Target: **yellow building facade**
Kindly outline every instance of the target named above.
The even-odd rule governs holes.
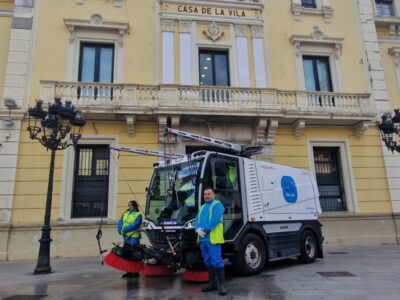
[[[35,98],[51,103],[56,96],[71,101],[86,116],[87,121],[78,147],[56,152],[52,212],[52,256],[80,256],[97,255],[96,230],[103,217],[103,244],[119,241],[115,226],[128,201],[136,198],[144,209],[147,188],[156,158],[108,151],[109,144],[185,153],[208,147],[198,143],[179,139],[167,145],[162,129],[168,126],[244,145],[264,145],[264,151],[258,159],[310,170],[316,173],[321,195],[323,234],[328,245],[336,245],[397,243],[399,238],[399,206],[396,201],[396,175],[389,162],[398,159],[387,152],[382,144],[377,123],[379,113],[397,105],[392,99],[398,99],[398,83],[393,59],[398,57],[395,46],[384,39],[387,30],[367,21],[366,11],[374,17],[375,2],[327,0],[304,1],[256,0],[235,1],[117,0],[18,0],[0,2],[0,93],[15,100],[20,108],[9,110],[4,106],[0,112],[3,118],[11,118],[13,124],[2,122],[0,129],[0,259],[36,258],[46,199],[50,155],[40,143],[29,138],[27,108],[35,105]],[[381,52],[385,75],[370,70]],[[375,42],[369,41],[371,27],[375,30]],[[387,96],[384,100],[382,82],[387,84]]]

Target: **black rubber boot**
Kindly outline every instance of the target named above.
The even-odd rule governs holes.
[[[216,269],[212,267],[209,267],[208,270],[209,279],[209,283],[208,286],[204,287],[202,290],[202,292],[207,292],[214,291],[218,290],[217,282]]]
[[[225,286],[225,273],[224,268],[216,268],[217,277],[219,290],[219,295],[223,296],[228,294],[227,293]]]
[[[124,274],[123,273],[122,278],[132,278],[139,277],[139,273],[136,273],[128,272]]]

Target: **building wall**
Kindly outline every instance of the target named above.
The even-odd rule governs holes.
[[[351,130],[347,129],[340,129],[333,127],[321,129],[315,128],[307,128],[299,139],[293,139],[293,129],[289,127],[278,129],[276,139],[276,157],[275,162],[295,167],[313,170],[313,166],[310,166],[310,159],[313,155],[309,146],[310,140],[322,140],[334,142],[344,142],[348,144],[349,148],[349,152],[347,157],[341,157],[342,160],[347,160],[352,163],[349,167],[353,171],[354,178],[348,180],[353,180],[353,187],[356,192],[356,199],[347,199],[347,201],[355,201],[350,207],[354,207],[350,212],[365,213],[391,213],[391,205],[386,178],[384,163],[382,156],[379,137],[379,132],[375,129],[369,129],[361,139],[356,138]],[[348,172],[348,169],[342,169],[342,172]]]
[[[124,22],[129,23],[129,29],[125,36],[124,78],[123,83],[155,84],[155,59],[156,53],[154,32],[156,24],[155,17],[155,1],[124,1],[123,7],[116,7],[113,1],[106,1],[86,0],[81,6],[75,1],[51,0],[40,0],[40,10],[39,15],[35,65],[32,80],[32,103],[40,94],[40,80],[54,80],[63,81],[68,79],[67,70],[69,34],[67,27],[62,19],[74,19],[89,20],[93,14],[101,14],[105,22]],[[76,75],[71,81],[77,81]],[[104,42],[100,37],[98,42]],[[79,62],[76,57],[74,63]],[[42,66],[46,66],[45,71]]]
[[[41,224],[43,220],[43,213],[45,209],[50,158],[49,152],[36,141],[30,140],[27,132],[22,132],[14,201],[12,220],[12,225],[33,224]],[[112,152],[110,159],[116,161],[119,168],[116,193],[111,200],[116,205],[116,215],[110,219],[117,220],[126,208],[128,201],[136,198],[144,209],[145,191],[152,174],[152,164],[157,160],[152,157],[121,153]],[[138,123],[134,137],[128,137],[125,125],[115,122],[97,122],[89,121],[85,127],[83,137],[88,136],[116,136],[121,145],[133,145],[144,148],[157,149],[158,145],[158,126],[153,123]],[[53,222],[64,221],[60,209],[60,202],[63,161],[64,151],[57,151],[56,155],[53,194],[53,200],[51,216]],[[27,127],[27,123],[23,122],[22,128]]]
[[[392,213],[392,203],[386,173],[386,167],[382,155],[382,150],[378,130],[374,128],[369,129],[361,139],[355,137],[353,132],[348,129],[340,129],[333,127],[328,127],[323,130],[315,128],[306,129],[299,139],[293,139],[293,131],[292,127],[278,128],[276,136],[275,162],[315,171],[310,163],[311,152],[310,141],[317,140],[322,140],[335,143],[334,146],[338,146],[337,142],[347,144],[347,155],[341,156],[347,211],[339,212],[323,212],[320,218],[326,245],[331,246],[353,245],[388,244],[398,243],[398,225]],[[347,160],[347,166],[343,166],[343,160]]]
[[[34,259],[38,253],[41,226],[43,222],[47,192],[47,187],[50,157],[49,153],[36,141],[31,141],[26,132],[22,132],[13,210],[12,215],[12,227],[6,236],[6,228],[0,228],[0,238],[5,249],[0,249],[0,257],[11,260],[16,259]],[[61,198],[64,158],[66,150],[57,152],[55,163],[55,167],[52,208],[51,213],[52,233],[52,255],[66,257],[95,256],[98,252],[97,243],[95,237],[100,219],[80,218],[76,219],[64,218],[62,208]],[[138,155],[112,152],[110,159],[118,163],[117,184],[116,193],[110,200],[115,207],[115,216],[110,218],[104,218],[102,245],[107,248],[111,243],[120,242],[121,238],[116,231],[116,225],[119,218],[126,209],[128,201],[135,199],[144,213],[145,203],[145,189],[148,185],[152,172],[152,166],[156,159],[148,156],[144,157]],[[90,121],[85,125],[84,136],[115,136],[121,145],[130,145],[157,150],[158,146],[158,125],[153,123],[137,123],[134,136],[128,136],[124,125],[117,122],[94,122]],[[23,128],[28,124],[24,123]]]
[[[124,83],[153,84],[155,80],[155,40],[154,36],[155,26],[155,1],[128,1],[123,3],[123,7],[116,6],[113,1],[105,1],[85,0],[80,5],[78,1],[46,0],[41,0],[37,22],[37,36],[35,48],[36,57],[34,63],[32,78],[30,105],[34,104],[35,99],[39,99],[40,91],[40,80],[50,79],[60,81],[68,80],[68,50],[70,34],[67,27],[64,23],[64,19],[74,19],[89,20],[94,13],[101,14],[104,22],[129,22],[129,31],[125,34],[124,49]],[[29,139],[27,132],[23,130],[17,174],[12,222],[13,224],[34,223],[41,223],[47,190],[48,170],[51,155],[37,142]],[[134,137],[128,136],[126,123],[118,121],[98,121],[94,119],[86,124],[83,134],[83,140],[87,136],[111,136],[122,145],[130,144],[157,149],[157,144],[158,129],[154,123],[136,123]],[[139,159],[122,153],[119,160],[121,166],[125,166],[125,162],[134,166],[123,173],[124,167],[120,167],[120,172],[116,189],[120,194],[115,195],[116,210],[111,218],[116,219],[126,207],[127,200],[132,198],[129,188],[121,176],[125,176],[135,188],[140,204],[144,203],[144,190],[147,182],[150,178],[153,159],[148,157]],[[52,220],[64,219],[65,215],[59,205],[63,206],[62,183],[64,162],[67,151],[57,151],[54,185]],[[32,210],[28,217],[24,212],[27,207]],[[26,121],[21,128],[27,128]],[[105,42],[99,37],[98,42]],[[72,81],[78,81],[76,76]],[[140,173],[135,169],[139,167]],[[73,60],[77,63],[78,59]]]
[[[330,23],[325,23],[322,15],[302,14],[300,20],[296,21],[292,13],[288,8],[288,3],[285,1],[265,1],[266,6],[264,11],[266,23],[266,29],[268,36],[268,43],[270,58],[268,62],[268,66],[272,75],[272,84],[274,88],[286,90],[292,90],[299,89],[296,69],[294,47],[290,41],[291,35],[310,35],[313,31],[313,26],[318,26],[326,37],[332,37],[343,38],[342,48],[340,52],[340,63],[342,68],[341,72],[344,89],[343,92],[353,92],[358,93],[367,91],[368,87],[362,59],[362,51],[359,34],[357,28],[357,20],[355,17],[355,9],[353,1],[330,0],[330,4],[334,11],[332,18]]]
[[[236,50],[236,36],[245,37],[247,43],[249,74],[248,87],[256,88],[255,63],[252,40],[254,27],[261,27],[264,51],[266,86],[274,89],[303,91],[296,49],[291,37],[306,39],[311,47],[332,49],[337,73],[335,92],[370,93],[362,34],[359,30],[356,1],[323,0],[333,8],[333,15],[327,20],[322,13],[303,13],[298,20],[289,4],[297,1],[265,0],[262,15],[256,17],[248,24],[238,17],[221,19],[215,18],[217,24],[225,34],[213,43],[203,32],[213,19],[204,15],[191,22],[191,14],[183,13],[177,18],[168,18],[164,15],[176,9],[177,4],[160,5],[158,1],[139,0],[135,1],[122,1],[122,6],[116,5],[120,1],[76,0],[41,0],[37,2],[37,12],[33,70],[29,88],[30,99],[25,99],[25,104],[34,105],[34,100],[42,96],[40,80],[65,81],[77,82],[77,66],[80,34],[91,36],[93,42],[110,42],[110,38],[122,52],[116,72],[121,73],[115,82],[124,83],[156,85],[162,83],[163,66],[162,53],[164,21],[171,21],[173,27],[165,30],[173,33],[173,83],[179,85],[186,74],[181,74],[180,39],[184,20],[190,21],[190,31],[196,39],[194,43],[206,49],[230,48],[232,86],[237,87],[239,66]],[[378,129],[373,125],[360,137],[356,137],[353,125],[346,126],[332,116],[332,122],[324,120],[325,124],[315,125],[324,112],[304,115],[305,127],[296,139],[292,125],[298,120],[285,120],[285,112],[278,116],[264,116],[265,127],[259,125],[257,133],[258,112],[242,118],[220,115],[208,120],[206,115],[191,119],[187,116],[190,111],[178,116],[171,107],[172,123],[181,129],[244,144],[254,143],[260,136],[271,152],[263,157],[284,165],[313,170],[312,145],[332,145],[340,147],[345,166],[343,170],[348,210],[344,212],[324,213],[321,217],[326,243],[338,245],[396,243],[396,228],[384,159]],[[21,126],[16,178],[12,207],[11,223],[0,227],[0,259],[24,259],[36,257],[45,207],[50,155],[37,141],[30,140],[26,131],[27,123],[26,119]],[[99,219],[71,219],[71,195],[73,187],[73,148],[57,152],[54,181],[52,214],[52,256],[78,256],[97,255],[95,236]],[[124,115],[112,112],[100,114],[101,104],[97,102],[82,112],[89,117],[80,142],[112,144],[162,150],[161,133],[169,112],[163,115],[150,109],[135,121],[131,130]],[[109,199],[111,206],[104,228],[104,245],[120,240],[115,231],[116,222],[130,200],[136,197],[143,208],[145,204],[145,191],[152,173],[152,165],[156,158],[125,153],[113,153],[110,158],[116,167],[110,182],[112,189]],[[397,104],[398,94],[390,65],[391,56],[385,55],[383,59],[390,98]],[[0,71],[2,65],[1,48],[8,52],[7,39],[2,33],[11,26],[10,18],[0,16]],[[192,141],[176,145],[178,152],[184,151],[184,145],[195,145]],[[199,65],[195,59],[198,48],[192,48],[192,66]],[[226,1],[213,7],[230,6],[232,2]],[[381,45],[381,53],[387,53],[389,46]],[[95,26],[113,27],[103,31]],[[321,45],[321,39],[334,41]],[[129,29],[114,29],[127,24]],[[343,122],[350,119],[357,116],[343,117]],[[191,84],[198,85],[193,75]],[[245,10],[248,15],[258,11]],[[271,124],[278,124],[276,128],[271,128]],[[240,1],[247,4],[253,1]],[[308,39],[315,35],[314,41]]]

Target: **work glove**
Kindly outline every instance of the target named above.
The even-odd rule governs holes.
[[[201,228],[197,228],[199,229],[196,229],[196,233],[201,237],[204,238],[206,236],[206,232]]]

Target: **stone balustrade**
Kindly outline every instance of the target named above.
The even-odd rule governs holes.
[[[97,111],[101,107],[105,112],[110,109],[130,110],[144,109],[163,110],[161,109],[175,110],[179,113],[202,114],[207,114],[211,111],[216,114],[252,115],[260,113],[291,114],[336,114],[366,116],[375,116],[375,108],[369,94],[358,94],[323,92],[289,91],[268,89],[202,86],[167,85],[110,84],[71,82],[41,81],[41,100],[50,101],[56,96],[60,96],[65,100],[71,100],[73,104],[90,112],[91,109]]]

